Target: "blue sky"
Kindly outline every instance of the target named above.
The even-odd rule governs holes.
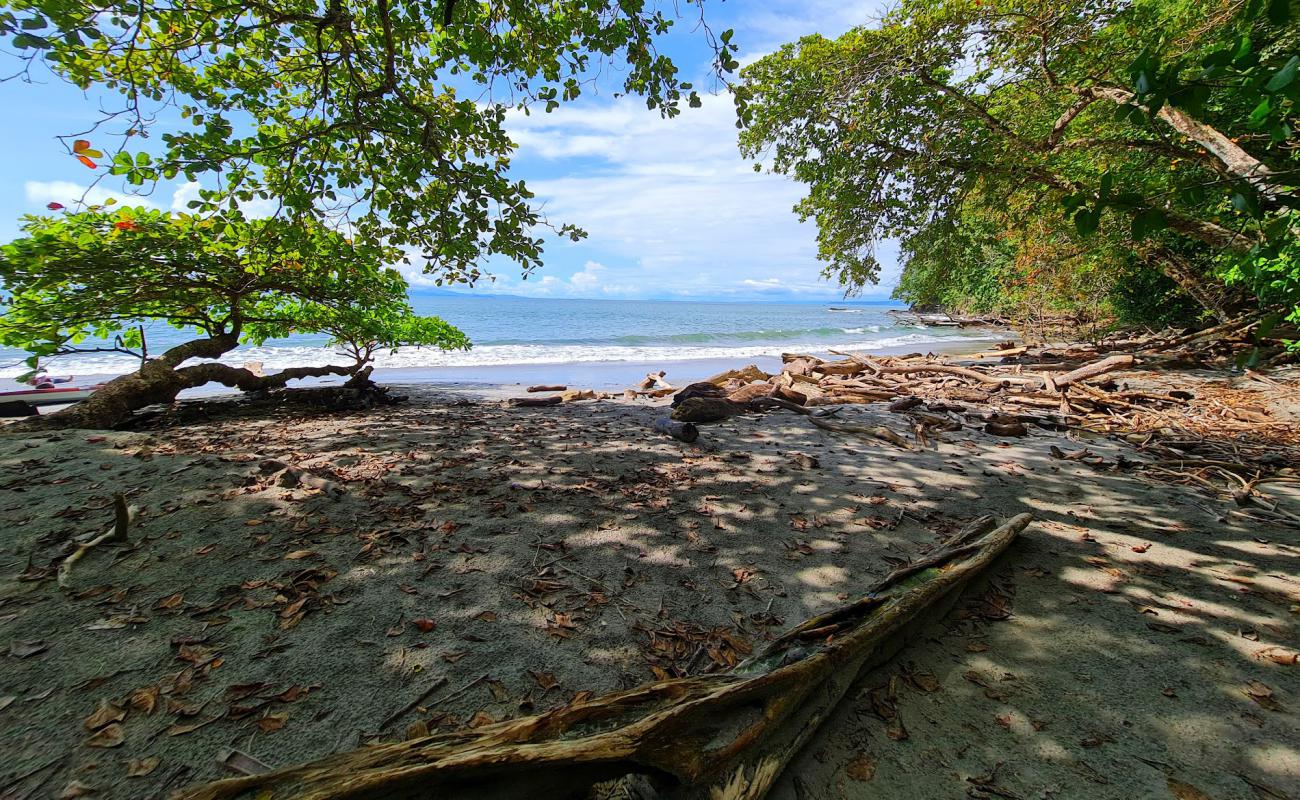
[[[819,299],[839,297],[842,290],[820,278],[813,223],[800,224],[791,209],[803,190],[785,177],[757,173],[737,154],[733,109],[726,93],[705,97],[704,105],[669,121],[646,109],[642,99],[615,97],[613,81],[556,112],[512,116],[509,129],[520,147],[514,166],[516,175],[525,179],[552,221],[578,224],[590,233],[583,242],[548,241],[545,266],[524,282],[509,261],[488,263],[496,282],[482,282],[474,291],[554,297],[705,299]],[[0,177],[8,190],[0,194],[0,237],[13,238],[19,214],[40,212],[51,200],[70,205],[85,191],[88,171],[68,156],[54,136],[86,129],[98,110],[95,101],[50,77],[39,84],[0,82],[0,104],[10,117],[0,129]],[[710,0],[705,8],[713,30],[733,27],[743,64],[807,33],[837,34],[878,14],[880,0]],[[707,85],[707,51],[689,19],[681,19],[662,47],[699,86]],[[197,187],[179,182],[162,186],[144,201],[156,206],[182,208]],[[882,283],[863,292],[865,298],[887,297],[896,276],[893,243],[882,243],[879,256],[885,267]],[[89,196],[97,202],[124,189],[105,180]],[[412,269],[407,275],[416,286],[432,279]]]

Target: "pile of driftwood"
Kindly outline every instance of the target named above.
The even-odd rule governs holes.
[[[784,354],[779,374],[767,374],[753,365],[715,375],[706,381],[689,385],[674,395],[674,420],[697,423],[715,422],[740,413],[777,406],[809,412],[810,418],[824,421],[825,414],[810,413],[814,407],[891,401],[889,410],[908,415],[919,444],[924,444],[927,429],[954,430],[965,426],[974,412],[990,432],[1002,435],[1024,435],[1026,421],[1058,428],[1068,417],[1095,410],[1111,399],[1123,403],[1131,394],[1100,389],[1089,383],[1114,371],[1134,366],[1134,356],[1125,353],[1089,360],[1074,358],[1031,364],[1011,362],[1027,353],[1027,348],[1008,343],[999,350],[962,357],[964,362],[996,357],[1001,362],[994,366],[970,365],[929,355],[879,356],[839,353],[843,358],[828,361],[808,354]],[[1054,414],[1038,413],[1049,408]]]

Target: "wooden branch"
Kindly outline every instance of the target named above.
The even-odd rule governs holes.
[[[89,550],[103,543],[128,543],[128,533],[135,514],[135,509],[127,505],[125,494],[119,492],[113,495],[114,519],[113,526],[100,535],[81,544],[59,565],[56,582],[60,588],[67,588],[71,569]]]
[[[854,602],[801,624],[729,673],[662,681],[581,701],[548,713],[452,733],[365,748],[265,774],[223,780],[178,793],[187,800],[223,800],[259,796],[313,800],[436,796],[442,800],[519,797],[522,786],[533,800],[581,797],[705,798],[762,799],[788,763],[864,671],[888,661],[906,640],[953,603],[960,588],[992,563],[1032,520],[1024,513],[986,534],[963,532],[920,563],[893,572]]]
[[[1038,385],[1042,382],[1038,378],[1013,376],[996,376],[983,373],[971,369],[950,365],[931,364],[925,365],[884,366],[878,368],[879,374],[899,374],[934,373],[950,374],[992,385],[1008,386],[1013,384],[1030,385]]]
[[[1053,378],[1054,383],[1057,389],[1063,389],[1077,382],[1090,379],[1112,371],[1133,365],[1134,357],[1130,354],[1123,354],[1108,357]]]
[[[545,407],[559,405],[563,400],[562,396],[556,395],[537,398],[513,398],[509,401],[510,405],[517,407]]]
[[[883,440],[905,449],[911,450],[910,444],[904,437],[886,426],[874,426],[840,422],[831,422],[810,414],[809,419],[815,426],[829,431],[860,434]]]
[[[655,420],[652,426],[655,431],[662,433],[687,443],[692,443],[699,439],[699,430],[695,425],[689,422],[680,422],[667,417],[660,417]]]

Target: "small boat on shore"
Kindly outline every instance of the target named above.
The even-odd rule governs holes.
[[[71,404],[88,398],[103,384],[98,384],[87,387],[65,387],[35,388],[0,392],[0,403],[13,402],[24,402],[34,406],[62,404]]]

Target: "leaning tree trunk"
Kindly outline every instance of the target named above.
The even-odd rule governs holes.
[[[214,382],[245,391],[271,390],[283,388],[289,380],[332,375],[360,377],[370,374],[359,365],[291,368],[272,375],[259,375],[250,370],[213,362],[181,367],[182,363],[193,358],[216,358],[237,347],[238,337],[234,333],[190,341],[169,349],[157,358],[146,362],[138,371],[113,379],[98,389],[87,399],[54,413],[32,419],[21,425],[31,428],[111,428],[125,421],[135,411],[150,405],[172,402],[181,391]]]
[[[1209,312],[1220,322],[1225,322],[1231,317],[1235,306],[1239,306],[1244,298],[1235,290],[1218,280],[1212,279],[1170,249],[1157,245],[1145,245],[1138,248],[1139,256],[1150,265],[1175,282],[1182,291],[1204,309]]]

